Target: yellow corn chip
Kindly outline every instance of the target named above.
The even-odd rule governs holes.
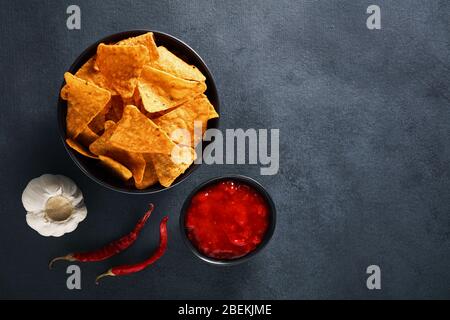
[[[110,140],[116,146],[131,152],[144,153],[161,153],[169,155],[175,145],[163,131],[148,118],[138,110],[135,106],[127,105],[124,109],[122,119],[118,122],[115,130]]]
[[[144,175],[142,181],[139,183],[135,181],[135,185],[137,189],[145,189],[157,183],[158,182],[158,178],[156,174],[155,168],[151,159],[151,158],[150,154],[143,154],[144,158],[146,161],[146,165]]]
[[[115,130],[117,125],[110,121],[105,122],[105,130],[103,134],[95,141],[90,145],[89,150],[94,154],[100,156],[106,156],[117,161],[126,167],[132,172],[134,179],[136,183],[141,183],[143,178],[146,165],[146,162],[142,154],[129,152],[113,145],[110,141],[110,139]]]
[[[68,87],[66,83],[62,88],[60,93],[60,97],[64,100],[68,100],[69,93],[68,92]]]
[[[111,107],[111,103],[108,103],[102,111],[89,123],[88,127],[97,134],[101,134],[103,132],[106,119],[106,115],[109,111]]]
[[[123,111],[124,106],[122,98],[119,96],[112,96],[111,101],[111,106],[105,116],[105,121],[111,120],[115,122],[117,122],[121,119]]]
[[[155,43],[154,36],[152,32],[148,32],[148,33],[135,37],[130,38],[117,42],[117,45],[143,45],[148,49],[149,57],[149,61],[155,61],[158,59],[159,55],[157,47]]]
[[[116,123],[115,122],[111,120],[107,120],[105,123],[105,130],[107,130],[111,127],[116,125]]]
[[[218,115],[206,96],[202,94],[154,120],[155,124],[159,126],[162,130],[166,132],[169,137],[176,143],[195,147],[201,139],[207,127],[207,120],[218,117]],[[196,121],[200,122],[202,126],[201,136],[195,136],[194,131],[194,122]],[[188,133],[188,135],[184,135],[184,133]]]
[[[136,87],[134,91],[133,96],[129,98],[124,98],[122,99],[124,107],[126,105],[133,105],[137,107],[138,107],[139,110],[142,105],[142,102],[138,88]]]
[[[135,88],[143,66],[149,61],[148,50],[145,46],[141,45],[132,46],[118,45],[110,45],[100,44],[97,49],[97,64],[100,71],[108,80],[112,87],[124,98],[128,98],[132,97]]]
[[[88,127],[90,126],[88,126],[81,132],[77,138],[77,142],[78,141],[83,145],[87,147],[92,143],[100,137]]]
[[[161,185],[165,187],[171,186],[178,176],[185,172],[185,171],[192,164],[196,157],[195,151],[190,147],[184,147],[176,145],[171,155],[159,154],[151,154],[151,159],[152,159],[156,174]]]
[[[109,157],[100,155],[99,158],[102,163],[107,167],[117,176],[121,179],[125,181],[129,180],[132,176],[132,172],[123,165],[115,160],[110,158]]]
[[[69,138],[66,140],[67,145],[74,150],[83,155],[90,158],[97,159],[97,157],[88,151],[81,145],[77,142]]]
[[[107,127],[102,135],[95,141],[89,146],[89,150],[94,154],[99,155],[103,155],[108,156],[112,158],[116,158],[107,153],[110,151],[114,148],[118,148],[111,145],[110,141],[109,141],[116,128],[116,124],[111,121],[107,121],[104,126]]]
[[[112,95],[117,95],[118,93],[112,88],[103,74],[98,71],[95,67],[96,56],[91,58],[74,74],[79,78],[85,80],[111,92]]]
[[[196,81],[203,82],[206,80],[205,76],[194,66],[188,64],[179,58],[162,45],[157,48],[159,56],[158,60],[150,63],[153,67],[174,75],[183,79]]]
[[[74,76],[71,74],[66,72],[64,76],[66,83],[66,88],[63,90],[62,95],[63,99],[67,99],[67,105],[68,105],[66,121],[67,135],[71,138],[76,138],[86,127],[92,120],[98,114],[103,110],[108,103],[111,97],[110,92],[91,83]]]
[[[206,90],[206,86],[204,82],[200,82],[185,80],[149,66],[145,66],[142,71],[141,76],[138,82],[138,87],[144,108],[150,113],[157,112],[175,107],[193,98]]]

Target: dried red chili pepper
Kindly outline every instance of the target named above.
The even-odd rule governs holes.
[[[111,257],[117,254],[131,246],[136,240],[138,236],[152,212],[154,208],[154,204],[150,204],[150,208],[138,222],[132,231],[128,234],[112,242],[97,250],[91,251],[89,252],[71,253],[67,255],[55,258],[49,263],[49,268],[51,268],[54,262],[60,260],[73,261],[86,262],[90,262],[101,261]]]
[[[114,267],[110,269],[106,272],[100,275],[96,279],[96,284],[102,278],[108,276],[118,276],[130,274],[138,272],[144,269],[158,260],[164,253],[167,247],[168,236],[167,233],[167,224],[168,218],[167,216],[162,219],[160,226],[160,239],[158,249],[147,259],[139,263],[131,265],[123,265]]]

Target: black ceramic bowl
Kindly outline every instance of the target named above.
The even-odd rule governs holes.
[[[101,43],[111,44],[127,38],[137,36],[149,32],[153,32],[156,44],[164,46],[179,57],[188,63],[194,65],[205,75],[207,88],[205,93],[216,110],[220,115],[218,94],[213,77],[207,66],[200,56],[195,51],[182,41],[168,34],[156,31],[148,30],[132,30],[111,35],[99,40],[90,46],[83,52],[78,57],[67,71],[73,74],[91,57],[96,53],[97,46]],[[85,157],[72,150],[66,143],[66,124],[67,102],[59,98],[58,102],[57,113],[60,135],[65,147],[71,158],[81,170],[90,178],[101,185],[110,189],[121,192],[135,194],[148,194],[157,192],[168,189],[158,184],[142,190],[138,190],[131,185],[127,186],[124,182],[113,176],[96,160]],[[178,177],[171,186],[172,187],[180,183],[190,175],[199,165],[194,163],[186,171],[186,172]],[[208,128],[217,128],[219,123],[218,119],[212,119],[208,121]],[[209,143],[203,142],[203,149]]]
[[[226,266],[236,265],[247,261],[257,255],[267,244],[270,240],[274,232],[276,224],[276,209],[273,201],[269,194],[266,190],[260,183],[253,179],[242,175],[226,175],[219,177],[213,178],[201,184],[192,191],[187,198],[184,203],[181,211],[179,224],[182,238],[189,249],[200,259],[213,265]],[[254,250],[239,258],[228,260],[222,260],[209,257],[198,251],[194,244],[189,240],[185,226],[185,218],[193,196],[205,187],[213,185],[224,180],[231,180],[240,182],[248,185],[258,191],[265,200],[269,209],[269,225],[262,241]]]

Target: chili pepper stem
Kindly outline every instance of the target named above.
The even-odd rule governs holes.
[[[57,257],[51,260],[49,264],[49,269],[52,269],[53,263],[60,260],[69,261],[76,261],[75,257],[71,254],[68,254],[68,255]]]
[[[109,269],[108,271],[98,276],[97,277],[95,281],[95,282],[98,286],[99,283],[99,280],[104,277],[111,276],[115,276],[115,275],[112,271],[112,269]]]

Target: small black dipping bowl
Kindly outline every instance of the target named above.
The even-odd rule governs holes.
[[[219,100],[217,91],[213,77],[207,66],[200,56],[195,51],[182,41],[168,34],[156,31],[148,30],[133,30],[118,33],[111,35],[97,41],[82,52],[67,71],[73,74],[90,58],[96,53],[97,47],[100,43],[111,44],[127,38],[141,35],[149,32],[153,32],[156,44],[159,46],[164,46],[169,50],[187,63],[196,66],[203,73],[206,78],[207,89],[205,93],[211,103],[219,115]],[[76,152],[67,145],[66,141],[66,124],[67,102],[59,97],[57,109],[57,115],[60,135],[66,150],[72,159],[84,174],[99,184],[112,190],[125,193],[134,194],[149,194],[154,193],[168,189],[158,184],[142,190],[138,190],[132,185],[127,185],[121,180],[115,177],[95,159],[88,158]],[[177,178],[171,186],[172,187],[180,183],[190,175],[199,165],[194,163],[181,175]],[[217,117],[208,121],[208,128],[218,128],[219,121]],[[209,142],[203,142],[204,149]],[[64,87],[64,80],[60,88]]]
[[[273,201],[266,189],[257,181],[249,177],[241,175],[226,175],[219,177],[213,178],[201,184],[191,192],[185,201],[182,207],[179,221],[181,234],[185,244],[192,252],[195,256],[208,263],[220,266],[230,266],[239,264],[247,261],[257,255],[267,244],[270,240],[274,232],[276,224],[276,209]],[[193,243],[189,240],[185,226],[185,218],[192,199],[194,195],[204,188],[226,180],[236,181],[248,185],[256,190],[264,199],[269,209],[269,223],[268,228],[261,243],[252,251],[245,255],[239,258],[226,260],[216,259],[205,255],[199,251]]]

